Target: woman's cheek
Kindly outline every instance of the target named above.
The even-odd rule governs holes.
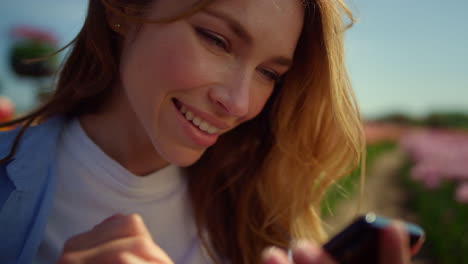
[[[250,101],[249,112],[247,120],[253,119],[255,117],[262,111],[267,101],[271,95],[273,91],[269,89],[265,89],[265,87],[257,87],[253,89],[252,90],[250,96]]]
[[[176,89],[189,89],[206,86],[216,81],[216,80],[220,81],[219,75],[219,71],[216,66],[216,61],[209,58],[211,54],[205,54],[208,52],[201,50],[203,47],[197,47],[197,43],[188,44],[186,41],[187,44],[180,47],[173,46],[173,49],[165,53],[164,64],[161,75],[166,78],[169,77],[175,86]]]

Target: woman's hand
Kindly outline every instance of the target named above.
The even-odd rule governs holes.
[[[285,251],[274,247],[266,249],[263,253],[262,258],[263,259],[262,264],[293,264],[291,263],[300,264],[337,264],[320,246],[316,244],[311,242],[302,241],[292,248],[292,254],[294,262],[292,262],[289,260]]]
[[[65,245],[62,254],[58,260],[58,264],[87,263],[122,263],[141,264],[146,263],[173,264],[173,262],[161,248],[154,243],[142,219],[139,215],[133,214],[128,216],[122,215],[115,215],[105,220],[89,231],[75,236],[68,240]]]
[[[409,244],[408,235],[404,229],[400,224],[393,224],[382,230],[380,236],[380,259],[379,264],[411,264],[410,256],[416,254],[422,244],[421,240],[411,253],[408,244]],[[277,248],[270,248],[265,250],[262,257],[263,259],[262,264],[333,264],[337,264],[322,248],[322,247],[314,243],[305,241],[299,243],[292,249],[292,253],[294,262],[291,262],[288,258],[285,251]]]

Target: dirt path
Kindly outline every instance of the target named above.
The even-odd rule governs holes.
[[[360,213],[372,211],[379,215],[400,219],[413,222],[417,222],[415,215],[405,209],[407,200],[406,194],[400,183],[398,172],[404,161],[404,156],[400,151],[396,150],[381,155],[375,162],[367,173],[365,188],[365,194]],[[343,228],[356,216],[358,201],[359,197],[353,197],[340,203],[335,210],[335,215],[326,220],[330,233],[333,234]],[[422,257],[424,252],[420,253],[413,263],[416,264],[435,264]]]

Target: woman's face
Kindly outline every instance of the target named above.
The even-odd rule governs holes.
[[[123,45],[120,69],[121,73],[121,86],[124,90],[132,112],[136,115],[136,120],[130,121],[134,126],[142,128],[161,158],[171,163],[181,166],[190,165],[197,161],[207,148],[215,144],[219,136],[259,114],[274,88],[275,81],[289,69],[297,41],[301,32],[303,20],[303,7],[300,0],[218,0],[203,10],[190,17],[168,24],[143,24],[140,28],[130,27],[126,33]],[[185,2],[189,6],[189,0],[157,0],[148,13],[149,18],[166,17],[176,13]]]

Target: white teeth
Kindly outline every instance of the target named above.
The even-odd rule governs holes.
[[[219,129],[217,129],[213,127],[209,127],[207,132],[211,134],[213,134],[219,131],[217,130]]]
[[[204,131],[208,132],[208,126],[209,126],[206,122],[202,121],[199,126],[200,129]]]
[[[180,110],[188,121],[190,121],[195,125],[201,130],[210,134],[214,134],[219,132],[219,129],[211,125],[207,122],[196,116],[191,112],[184,106],[183,105],[180,109]]]
[[[193,120],[194,116],[192,112],[189,111],[188,110],[185,114],[186,119],[190,121]]]
[[[194,117],[193,121],[192,121],[195,125],[199,126],[201,122],[201,119],[198,117]]]
[[[207,126],[205,130],[204,131],[210,134],[214,134],[219,132],[219,129],[216,128],[208,124],[207,125]]]

